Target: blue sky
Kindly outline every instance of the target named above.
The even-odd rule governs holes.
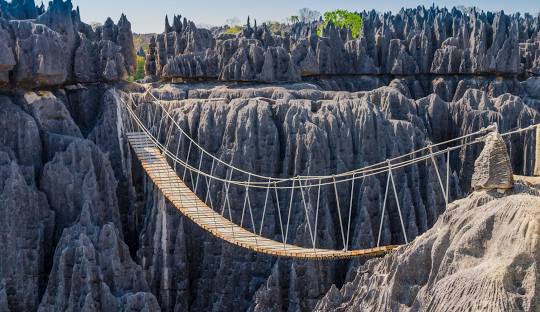
[[[237,17],[243,22],[248,15],[260,21],[273,20],[283,21],[288,16],[295,15],[300,8],[307,7],[322,12],[340,8],[352,10],[375,9],[381,11],[397,11],[401,6],[414,7],[418,5],[430,6],[434,1],[387,0],[363,1],[325,0],[212,0],[72,0],[73,4],[80,6],[82,18],[85,22],[102,22],[110,15],[116,22],[122,12],[126,13],[133,26],[134,31],[140,33],[163,31],[164,19],[165,14],[180,14],[194,21],[198,24],[209,25],[222,25],[228,18]],[[540,9],[540,0],[517,0],[509,1],[495,0],[471,1],[463,2],[455,1],[435,1],[435,5],[444,6],[462,5],[467,6],[476,6],[485,10],[503,10],[507,12],[523,12],[538,13]]]

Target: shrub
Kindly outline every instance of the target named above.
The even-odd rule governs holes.
[[[241,32],[242,31],[242,27],[240,26],[232,26],[225,30],[224,34],[230,34],[235,35]]]

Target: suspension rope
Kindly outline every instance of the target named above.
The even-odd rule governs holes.
[[[252,223],[253,233],[256,233],[256,226],[254,222],[254,218],[252,209],[251,202],[249,195],[249,189],[250,188],[246,187],[246,191],[248,206],[249,212],[250,214],[250,218]]]
[[[447,153],[447,162],[446,181],[446,189],[445,206],[445,210],[449,209],[448,208],[449,200],[449,190],[450,172],[450,149]]]
[[[353,175],[353,179],[351,182],[351,190],[349,208],[348,222],[347,229],[347,237],[345,247],[346,250],[348,250],[350,233],[351,220],[352,216],[352,212],[354,193],[354,186],[355,182],[354,177],[354,173]]]
[[[274,188],[276,200],[277,209],[280,226],[282,239],[283,241],[284,247],[284,249],[286,244],[285,239],[283,223],[280,206],[279,201],[278,191],[277,186],[275,181],[274,183]]]
[[[229,187],[230,183],[226,182],[224,182],[225,192],[226,198],[224,200],[223,207],[221,213],[222,217],[224,214],[226,203],[228,203],[227,199],[228,197]],[[229,174],[232,175],[232,170],[230,170],[228,174],[226,171],[226,178]],[[231,177],[232,176],[229,176],[229,181]],[[230,208],[230,203],[229,205],[229,210]],[[228,168],[227,170],[229,170]],[[232,219],[231,220],[232,222]]]
[[[380,241],[382,232],[384,218],[386,207],[387,197],[389,189],[390,181],[390,174],[387,175],[387,180],[385,193],[383,203],[381,218],[380,224],[378,237],[377,242],[377,247],[381,246],[380,245]]]
[[[340,228],[341,232],[342,240],[344,248],[345,248],[345,237],[342,219],[340,206],[339,199],[336,182],[334,177],[334,188],[335,198],[337,206],[338,215]]]
[[[441,176],[439,171],[438,166],[432,153],[431,149],[430,148],[431,159],[433,166],[435,169],[441,189],[441,191],[445,200],[446,203],[447,201],[447,194],[444,187]]]
[[[434,155],[442,154],[450,150],[450,151],[458,149],[468,145],[475,144],[482,141],[486,138],[478,138],[474,140],[457,146],[452,147],[434,153]],[[421,157],[399,163],[392,166],[396,169],[415,163],[422,161],[430,157],[430,155],[426,155]],[[368,174],[364,174],[364,178],[370,176],[379,174],[385,172],[389,169],[386,166],[381,168],[376,168],[369,170],[364,170],[372,172]],[[185,163],[179,159],[179,163],[188,167],[192,171],[196,172],[198,174],[209,176],[208,174],[196,169],[188,164]],[[254,183],[249,187],[260,188],[266,188],[268,182],[262,182],[258,183]],[[247,185],[242,181],[228,181],[237,185],[243,186]],[[352,178],[345,178],[347,179],[342,179],[336,182],[339,183],[347,182],[352,180]],[[287,181],[304,179],[301,177],[296,177],[294,178],[289,178]],[[277,188],[285,189],[289,189],[295,186],[281,186]],[[335,181],[329,181],[327,182],[322,182],[321,185],[329,185]],[[159,147],[163,148],[161,144],[154,139],[153,138],[154,143]],[[217,180],[224,181],[224,179],[217,177],[210,177]],[[286,181],[285,180],[281,181],[277,181],[280,183]],[[320,179],[324,178],[327,179],[327,177],[325,176]],[[355,173],[361,172],[356,170]],[[335,180],[335,176],[333,176],[333,180]],[[166,150],[163,152],[168,153]],[[316,184],[311,186],[317,186]]]
[[[265,217],[268,201],[270,190],[270,186],[268,186],[267,189],[265,197],[264,207],[263,208],[262,219],[261,219],[259,235],[262,235],[262,231]],[[270,180],[269,181],[270,183]]]
[[[244,198],[244,202],[242,212],[240,225],[242,228],[243,224],[245,211],[247,203],[248,195],[249,197],[248,187],[247,185],[246,188],[246,194]],[[251,180],[251,176],[248,176],[248,184],[249,186],[249,184]]]
[[[200,156],[199,162],[198,169],[196,173],[197,175],[195,183],[194,193],[196,193],[198,188],[198,186],[199,178],[202,172],[201,170],[203,158],[204,153],[201,153]],[[210,174],[209,176],[211,176]]]
[[[186,134],[186,135],[190,141],[198,147],[201,151],[217,161],[238,171],[243,173],[252,175],[254,177],[260,178],[265,181],[269,179],[276,180],[282,182],[291,180],[292,178],[287,179],[270,177],[258,175],[251,172],[245,171],[230,164],[226,163],[207,151],[190,137]],[[493,126],[488,126],[490,127],[483,128],[478,131],[438,143],[431,145],[434,147],[444,145],[467,138],[495,130]],[[362,173],[362,170],[380,167],[385,164],[385,162],[381,162],[360,169],[333,175],[335,177],[349,176],[353,173]],[[396,160],[408,157],[424,151],[429,147],[425,147],[418,150],[415,150],[403,155],[392,158],[390,161],[395,162]],[[333,176],[304,176],[297,178],[315,180],[319,178],[330,178]],[[184,132],[184,131],[167,111],[165,112],[180,131]],[[161,105],[159,100],[148,89],[146,93],[151,95],[157,103],[156,104]]]
[[[392,185],[394,192],[395,197],[398,210],[398,212],[402,228],[405,240],[405,243],[408,244],[408,241],[406,232],[402,215],[397,190],[394,179],[391,166],[391,163],[389,163],[389,172]]]
[[[287,220],[285,236],[284,242],[286,243],[287,242],[289,227],[291,214],[293,198],[295,189],[293,188],[291,188],[291,194],[289,203],[289,207]],[[292,181],[294,187],[294,183],[297,181],[295,180]]]
[[[314,236],[313,249],[317,248],[316,247],[317,233],[318,220],[320,201],[320,196],[321,188],[320,181],[321,183],[320,179],[319,182],[317,194],[317,200],[315,218],[315,223]]]
[[[301,182],[302,181],[298,181],[300,185],[300,190],[303,204],[307,222],[310,236],[311,238],[312,243],[315,244],[314,237],[311,226],[307,205],[304,195],[303,188]]]

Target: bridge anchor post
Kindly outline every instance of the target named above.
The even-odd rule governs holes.
[[[540,176],[540,126],[536,126],[536,134],[535,153],[535,163],[533,176]]]

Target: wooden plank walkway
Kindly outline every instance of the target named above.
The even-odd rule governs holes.
[[[127,134],[129,142],[147,174],[156,186],[164,195],[180,212],[199,226],[215,236],[232,244],[257,252],[275,256],[311,260],[323,260],[344,259],[363,256],[372,256],[381,255],[393,250],[399,246],[388,246],[359,250],[344,251],[323,249],[306,248],[274,241],[252,233],[223,217],[208,206],[196,196],[178,176],[152,141],[145,133],[136,132]]]

